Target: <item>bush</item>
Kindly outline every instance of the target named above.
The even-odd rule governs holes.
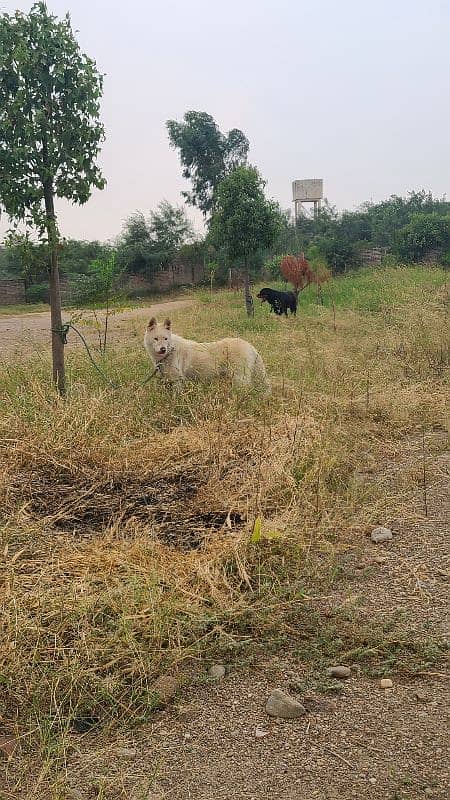
[[[450,269],[450,250],[447,250],[440,255],[439,262],[445,269]]]
[[[266,261],[264,265],[264,269],[270,279],[276,280],[280,280],[282,278],[280,269],[282,260],[286,255],[277,255]]]
[[[42,283],[40,284],[36,284],[29,286],[26,290],[26,299],[27,303],[49,303],[49,283]]]
[[[394,250],[400,258],[409,261],[417,261],[424,257],[432,250],[448,246],[450,242],[450,216],[434,212],[426,214],[415,214],[409,223],[398,231],[395,240]]]
[[[80,274],[71,276],[70,284],[71,288],[71,303],[82,306],[96,299],[98,294],[98,285],[95,276]]]

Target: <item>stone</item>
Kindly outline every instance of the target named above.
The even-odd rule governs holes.
[[[219,680],[224,678],[226,673],[226,669],[224,665],[219,664],[211,666],[208,672],[209,676],[214,679]]]
[[[263,738],[269,735],[270,731],[266,730],[260,726],[257,726],[255,730],[255,738]]]
[[[389,689],[393,687],[393,683],[391,679],[385,678],[380,680],[380,687],[383,689]]]
[[[287,719],[293,719],[298,718],[307,714],[307,710],[300,702],[286,694],[282,690],[276,689],[272,691],[272,692],[267,701],[265,708],[266,712],[271,716]]]
[[[336,710],[337,706],[333,701],[323,697],[314,695],[304,695],[302,698],[302,703],[308,712],[331,712]]]
[[[71,725],[72,729],[78,733],[85,733],[94,728],[100,724],[100,718],[95,715],[88,715],[81,717],[76,717],[71,721]]]
[[[179,688],[179,682],[174,676],[164,675],[158,678],[153,685],[152,690],[158,697],[160,703],[165,704],[173,700]]]
[[[131,759],[136,757],[138,753],[136,749],[124,747],[116,747],[114,750],[114,754],[122,758]]]
[[[349,667],[345,666],[334,666],[327,669],[327,673],[330,677],[334,677],[338,678],[343,679],[350,677],[351,671]]]
[[[386,541],[392,539],[392,531],[389,529],[382,526],[378,526],[373,529],[371,533],[371,539],[374,543],[378,543]]]

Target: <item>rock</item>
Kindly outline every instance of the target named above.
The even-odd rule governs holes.
[[[349,667],[345,666],[334,666],[327,669],[327,674],[331,677],[341,678],[342,679],[350,677],[351,671]]]
[[[100,718],[95,715],[88,715],[86,716],[73,718],[71,722],[71,728],[78,733],[84,733],[99,725],[100,723]]]
[[[114,750],[114,754],[122,758],[131,759],[136,757],[138,753],[136,749],[124,747],[116,747]]]
[[[255,738],[263,738],[269,735],[270,731],[264,729],[260,726],[257,726],[255,730]]]
[[[302,703],[308,712],[330,712],[335,711],[337,707],[334,702],[326,698],[320,696],[312,695],[304,695],[302,698]]]
[[[209,676],[214,679],[219,680],[224,678],[226,673],[226,669],[224,665],[218,665],[220,664],[211,666],[208,672]]]
[[[179,681],[173,676],[166,675],[164,676],[160,676],[154,683],[152,690],[158,697],[161,704],[166,704],[172,700],[173,700],[179,688]]]
[[[275,689],[268,698],[265,708],[266,711],[270,716],[291,719],[298,718],[307,714],[307,710],[302,704],[279,689]]]
[[[383,689],[389,689],[393,687],[393,683],[391,679],[386,678],[380,680],[380,687]]]
[[[383,542],[392,539],[392,531],[389,529],[382,526],[378,526],[372,530],[371,535],[371,540],[375,543]]]

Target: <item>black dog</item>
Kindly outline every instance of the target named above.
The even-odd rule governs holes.
[[[271,289],[272,288],[264,288],[256,295],[263,302],[268,302],[272,310],[278,315],[284,314],[287,315],[289,309],[293,315],[296,315],[297,307],[297,298],[294,292],[283,292]]]

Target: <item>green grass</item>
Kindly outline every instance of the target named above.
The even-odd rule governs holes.
[[[449,272],[441,268],[431,268],[398,266],[394,267],[367,268],[333,278],[322,287],[322,298],[324,307],[329,308],[333,306],[358,312],[377,313],[388,307],[407,304],[411,301],[415,303],[422,298],[426,300],[427,296],[450,280]],[[299,295],[299,311],[316,314],[318,302],[316,287],[309,287]],[[285,283],[271,281],[270,285],[281,290],[289,288]]]
[[[0,305],[0,316],[21,315],[49,311],[49,305],[42,303],[34,303],[36,304],[29,303],[31,304]]]

